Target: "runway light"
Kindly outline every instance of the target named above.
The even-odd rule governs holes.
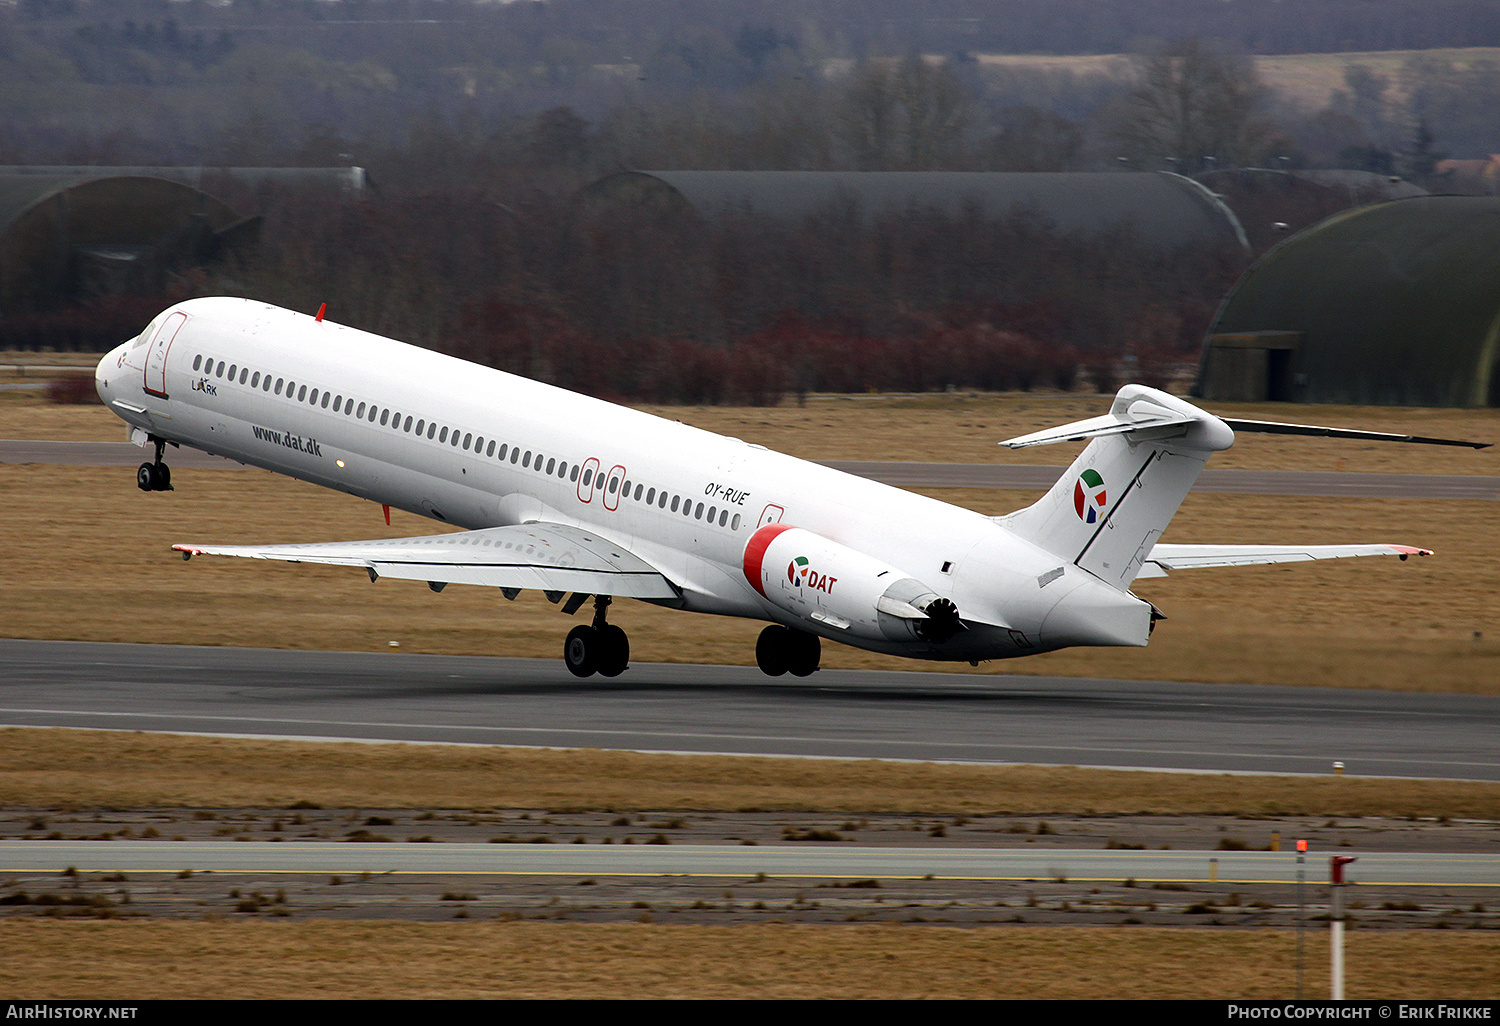
[[[400,647],[400,641],[392,640],[388,642],[389,650],[393,652],[398,651]]]
[[[1344,763],[1341,761],[1334,761],[1331,765],[1336,776],[1341,776],[1344,769]]]

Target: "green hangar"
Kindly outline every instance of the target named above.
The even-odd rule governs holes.
[[[1427,195],[1356,208],[1328,218],[1271,249],[1247,271],[1224,302],[1204,346],[1195,393],[1207,399],[1465,407],[1500,406],[1500,198]]]

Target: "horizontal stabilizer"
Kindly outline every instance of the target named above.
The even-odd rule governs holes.
[[[529,524],[419,537],[345,542],[263,546],[173,545],[185,557],[202,554],[361,567],[376,577],[491,586],[506,589],[529,589],[651,599],[679,599],[680,593],[659,571],[623,547],[588,531],[557,524]]]
[[[1164,571],[1214,567],[1268,564],[1379,555],[1395,555],[1404,560],[1411,556],[1430,556],[1432,551],[1410,546],[1386,544],[1308,545],[1225,545],[1157,544],[1151,550],[1146,562],[1154,565],[1160,572],[1149,576],[1166,575]]]
[[[1250,433],[1262,433],[1344,438],[1469,447],[1476,449],[1488,448],[1493,443],[1485,443],[1401,434],[1289,423],[1239,419],[1220,417],[1232,430]]]
[[[1115,435],[1150,431],[1152,439],[1169,437],[1176,432],[1161,429],[1181,428],[1199,418],[1165,408],[1147,399],[1138,399],[1120,409],[1099,417],[1091,418],[1009,439],[997,444],[1015,449],[1032,446],[1092,439]]]

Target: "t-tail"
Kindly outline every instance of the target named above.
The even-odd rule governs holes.
[[[1048,493],[1035,504],[998,520],[1015,534],[1084,569],[1119,590],[1128,590],[1212,453],[1230,447],[1235,434],[1223,420],[1167,393],[1134,383],[1120,389],[1106,415],[1014,438],[999,444],[1013,448],[1089,439],[1089,444]]]

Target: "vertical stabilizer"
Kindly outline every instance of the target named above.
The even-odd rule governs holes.
[[[1233,444],[1233,431],[1220,419],[1166,393],[1140,385],[1127,385],[1119,391],[1108,414],[999,443],[1013,448],[1086,439],[1089,444],[1048,493],[1034,505],[999,519],[1013,533],[1088,571],[1121,591],[1128,588],[1211,454]]]

